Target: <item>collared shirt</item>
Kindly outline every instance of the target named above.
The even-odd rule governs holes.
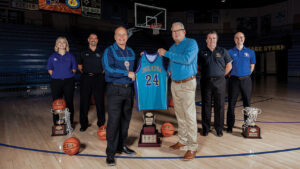
[[[103,56],[101,51],[100,51],[97,47],[95,51],[93,51],[89,48],[82,52],[81,53],[80,57],[78,57],[78,61],[77,59],[78,64],[82,65],[84,74],[85,73],[102,73],[103,70],[102,65],[102,56]]]
[[[174,43],[170,48],[165,54],[165,57],[169,58],[170,62],[168,67],[168,71],[171,72],[171,79],[174,80],[183,80],[197,74],[197,55],[199,50],[198,47],[197,42],[193,39],[188,38],[184,38],[179,44]]]
[[[239,50],[235,47],[231,49],[228,52],[231,56],[233,60],[232,69],[230,74],[234,76],[242,77],[243,76],[247,76],[251,74],[251,69],[250,65],[253,64],[257,63],[256,62],[255,52],[249,48],[243,47],[242,50]]]
[[[224,76],[225,74],[225,69],[227,64],[233,61],[232,60],[226,49],[217,46],[214,51],[212,51],[208,48],[207,47],[204,49],[200,51],[199,58],[199,62],[201,74],[202,76],[207,78],[212,77],[217,77]]]
[[[106,82],[125,84],[133,83],[133,82],[128,76],[128,72],[134,72],[135,54],[133,51],[130,47],[126,46],[124,50],[121,48],[115,43],[114,44],[105,49],[102,62],[105,72],[105,78]]]
[[[63,56],[61,55],[57,52],[55,52],[49,57],[47,66],[47,70],[52,70],[53,72],[51,77],[54,79],[61,79],[70,78],[74,76],[74,74],[72,71],[72,69],[77,69],[77,65],[75,57],[71,54],[72,53],[66,52]]]

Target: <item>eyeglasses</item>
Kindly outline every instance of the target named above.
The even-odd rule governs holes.
[[[181,31],[185,29],[181,29],[177,30],[173,30],[170,32],[175,33],[179,33],[177,32]]]

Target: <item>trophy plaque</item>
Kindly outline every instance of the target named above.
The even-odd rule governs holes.
[[[53,112],[54,124],[52,128],[52,136],[58,136],[67,135],[65,120],[63,119],[65,112],[62,110],[54,110]]]
[[[247,119],[244,123],[242,127],[242,135],[246,138],[261,138],[261,131],[260,129],[255,123],[258,114],[261,114],[261,109],[256,108],[252,107],[245,107],[242,111],[244,115],[248,116],[247,117]]]
[[[140,134],[140,137],[138,146],[141,147],[160,147],[161,145],[160,139],[158,136],[158,132],[154,123],[154,116],[152,112],[146,112],[144,115],[144,124]]]
[[[71,127],[70,118],[70,113],[68,109],[67,107],[66,109],[66,104],[64,100],[62,99],[58,99],[54,101],[53,100],[52,107],[53,121],[54,125],[52,127],[52,136],[61,136],[69,134],[73,131],[73,128]]]

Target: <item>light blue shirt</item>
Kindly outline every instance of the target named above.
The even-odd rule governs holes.
[[[173,44],[170,48],[165,54],[165,57],[169,58],[170,60],[168,71],[171,72],[171,79],[174,80],[183,80],[197,74],[197,57],[199,49],[198,46],[197,42],[193,39],[188,38],[184,38],[179,44]]]

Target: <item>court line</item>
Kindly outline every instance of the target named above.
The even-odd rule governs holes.
[[[257,155],[268,154],[279,153],[284,152],[295,151],[300,150],[300,147],[295,147],[297,148],[293,148],[277,150],[258,152],[247,153],[233,154],[215,155],[196,156],[194,157],[197,158],[217,158],[226,157],[245,156]],[[0,143],[0,146],[5,147],[23,150],[33,151],[38,152],[54,154],[66,155],[68,155],[63,152],[61,152],[45,150],[36,149],[23,147],[11,145]],[[115,158],[137,159],[183,159],[183,156],[175,157],[146,157],[128,156],[115,156]],[[106,157],[106,155],[87,154],[77,154],[73,156],[77,156],[94,157]]]

